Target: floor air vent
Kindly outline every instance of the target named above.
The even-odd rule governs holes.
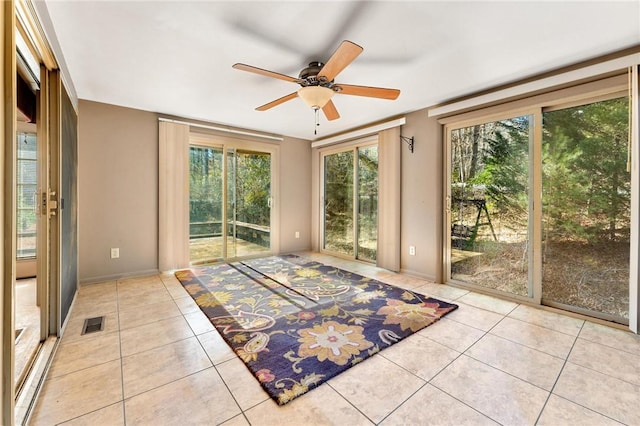
[[[85,319],[84,325],[82,331],[82,335],[95,332],[102,331],[104,327],[104,322],[105,316],[101,316],[99,317],[89,318]]]

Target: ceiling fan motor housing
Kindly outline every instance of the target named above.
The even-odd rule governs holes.
[[[305,68],[300,72],[299,77],[301,86],[305,87],[310,86],[319,86],[323,87],[332,88],[333,84],[333,80],[328,82],[326,79],[317,77],[319,73],[322,69],[325,64],[317,61],[314,61],[309,63],[308,67]]]

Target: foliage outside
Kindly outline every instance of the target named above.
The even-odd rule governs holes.
[[[628,152],[628,98],[620,98],[544,113],[542,156],[543,245],[544,251],[543,299],[623,317],[628,315],[628,267],[630,223],[630,175],[627,170]],[[524,296],[528,295],[528,263],[529,181],[530,117],[524,116],[453,130],[451,134],[452,176],[452,225],[464,226],[474,231],[466,238],[452,237],[452,247],[464,249],[452,263],[452,277],[462,280]],[[483,214],[477,227],[478,207],[467,200],[485,200],[490,218]],[[496,232],[495,239],[488,223],[489,219]]]
[[[270,246],[270,216],[271,210],[269,205],[271,174],[271,155],[266,153],[237,150],[228,150],[225,168],[222,148],[212,148],[192,146],[190,150],[190,236],[191,240],[223,236],[223,228],[227,228],[227,235],[266,247]],[[227,225],[223,227],[224,173],[227,173]],[[201,242],[197,246],[204,246]]]
[[[353,150],[330,154],[324,157],[324,248],[331,251],[357,257],[364,260],[375,261],[377,250],[377,218],[378,196],[378,151],[377,146],[368,146]],[[357,220],[354,220],[354,204],[357,201]],[[357,253],[354,247],[354,232],[357,237]],[[354,167],[356,167],[356,181],[354,184]],[[354,165],[354,152],[358,162]],[[357,191],[357,200],[354,199],[354,191]]]

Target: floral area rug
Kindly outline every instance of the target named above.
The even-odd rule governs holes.
[[[284,255],[177,271],[175,275],[232,349],[245,363],[271,397],[281,405],[310,390],[354,365],[438,320],[459,306],[385,284],[363,276],[292,255]]]

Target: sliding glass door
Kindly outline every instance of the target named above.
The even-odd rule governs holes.
[[[190,162],[189,187],[189,236],[190,261],[195,263],[219,260],[224,258],[223,243],[223,200],[224,196],[223,161],[223,149],[219,147],[211,147],[191,146],[189,158]]]
[[[608,318],[628,320],[629,302],[630,217],[631,187],[629,145],[628,98],[623,97],[567,108],[544,111],[544,132],[542,152],[543,261],[542,298],[545,303],[587,312],[595,311]]]
[[[530,113],[491,121],[483,120],[447,125],[446,130],[448,152],[445,248],[447,281],[491,292],[506,293],[510,296],[622,323],[628,323],[630,274],[631,195],[635,189],[631,188],[629,129],[629,99],[618,91],[605,96],[551,107],[533,108]]]
[[[358,209],[357,222],[357,255],[358,259],[376,262],[377,246],[378,180],[378,148],[376,144],[372,146],[364,147],[357,149],[358,156],[357,175],[357,205]]]
[[[527,298],[531,292],[528,276],[529,264],[529,217],[528,213],[529,185],[529,147],[531,143],[531,114],[451,129],[450,134],[451,157],[449,230],[450,278]]]
[[[227,152],[227,184],[226,257],[230,258],[241,257],[263,254],[270,251],[270,245],[271,229],[270,225],[271,205],[271,157],[270,153],[230,149]]]
[[[267,152],[244,150],[228,146],[201,146],[191,145],[190,150],[190,172],[189,239],[190,260],[192,264],[200,264],[241,257],[263,254],[271,252],[271,208],[272,154]]]
[[[328,252],[358,259],[375,262],[377,251],[378,172],[378,148],[376,143],[363,146],[358,146],[342,151],[323,154],[323,228],[322,249]]]

